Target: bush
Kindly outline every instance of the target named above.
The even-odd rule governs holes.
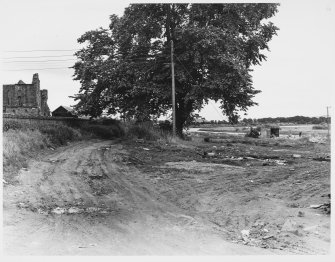
[[[11,119],[9,120],[4,120],[3,123],[3,132],[5,132],[9,130],[13,130],[22,129],[23,127],[22,123],[19,122]]]
[[[247,133],[246,133],[245,137],[258,138],[259,138],[260,134],[260,130],[259,132],[258,128],[250,128],[250,131]]]
[[[327,126],[323,125],[316,125],[312,127],[312,129],[317,130],[326,130],[329,128]]]
[[[47,136],[43,134],[38,130],[10,130],[3,133],[3,166],[5,178],[7,180],[11,180],[14,178],[10,177],[11,172],[15,172],[21,168],[27,166],[27,162],[29,158],[34,156],[38,150],[48,147],[51,144]]]
[[[136,125],[129,126],[127,132],[127,137],[130,138],[135,138],[148,140],[153,141],[155,141],[161,137],[161,136],[160,132],[153,127],[151,126],[138,124]]]
[[[119,125],[113,125],[105,126],[101,124],[87,124],[82,126],[82,129],[87,132],[97,137],[104,139],[111,139],[120,137],[124,135],[124,131],[122,129]]]
[[[81,137],[81,135],[79,131],[67,126],[63,124],[49,124],[41,126],[40,125],[39,129],[41,133],[47,135],[51,142],[52,143],[56,145],[62,145],[66,144],[67,141],[71,141],[77,139]]]

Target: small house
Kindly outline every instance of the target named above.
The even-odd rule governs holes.
[[[55,117],[78,117],[75,112],[73,108],[72,107],[64,106],[60,106],[52,112],[52,116]]]

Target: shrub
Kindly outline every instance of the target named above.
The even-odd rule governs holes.
[[[9,130],[3,133],[3,166],[5,178],[11,180],[10,175],[11,172],[14,172],[23,167],[27,166],[27,160],[31,157],[35,155],[38,150],[45,148],[50,145],[50,142],[45,134],[43,134],[38,130]]]
[[[129,127],[128,128],[127,133],[127,137],[130,138],[135,138],[148,140],[155,141],[161,137],[161,136],[160,132],[153,127],[146,125],[136,124],[138,125],[133,125]]]
[[[247,133],[246,133],[245,137],[258,138],[259,138],[260,134],[260,130],[259,132],[257,127],[256,129],[254,128],[250,128],[250,131]]]
[[[81,137],[81,135],[79,131],[67,126],[63,124],[48,124],[46,125],[41,125],[38,129],[42,132],[40,133],[47,135],[51,142],[52,143],[56,145],[62,145],[66,144],[67,141],[69,141],[77,139]]]
[[[82,129],[91,134],[94,136],[105,139],[111,139],[116,138],[122,136],[122,132],[119,130],[121,130],[119,127],[111,125],[112,126],[105,126],[97,124],[87,124],[82,127]]]
[[[88,122],[84,123],[81,127],[81,131],[82,130],[96,137],[104,139],[109,139],[118,138],[124,136],[124,131],[122,127],[121,126],[120,121],[111,119],[105,119],[103,120],[95,120]]]
[[[317,130],[326,130],[329,128],[327,126],[323,125],[316,125],[312,127],[312,129]]]
[[[5,132],[9,130],[13,130],[22,129],[23,127],[22,123],[19,122],[11,119],[7,120],[4,120],[3,123],[3,132]]]

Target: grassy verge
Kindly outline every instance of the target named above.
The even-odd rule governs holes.
[[[15,180],[15,175],[19,169],[26,167],[29,160],[37,155],[42,150],[50,147],[55,148],[62,145],[66,145],[70,141],[76,141],[93,137],[105,139],[111,139],[123,136],[123,131],[118,122],[86,122],[80,125],[73,127],[70,126],[61,122],[57,123],[47,122],[24,123],[14,119],[4,119],[3,126],[3,165],[4,177],[6,181],[11,181]]]

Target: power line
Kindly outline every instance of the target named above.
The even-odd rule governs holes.
[[[67,51],[78,51],[81,49],[56,49],[44,50],[40,49],[42,50],[7,50],[2,52],[8,53],[23,52],[21,53],[28,52],[50,52]]]
[[[53,56],[49,55],[51,56],[37,56],[21,57],[4,57],[1,59],[18,59],[33,58],[38,58],[53,57],[69,57],[69,56],[73,57],[73,55],[59,55]]]
[[[6,61],[2,63],[14,63],[21,62],[19,63],[23,62],[27,62],[31,63],[38,62],[36,63],[41,62],[52,62],[56,61],[54,62],[61,61],[71,61],[76,60],[75,58],[73,59],[69,59],[59,60],[55,59],[57,60],[43,60],[27,61],[28,60],[22,61]]]
[[[37,70],[35,71],[40,70],[45,70],[60,69],[72,69],[69,67],[55,67],[53,68],[47,68],[31,69],[23,69],[7,70],[2,70],[5,71],[26,71]]]

